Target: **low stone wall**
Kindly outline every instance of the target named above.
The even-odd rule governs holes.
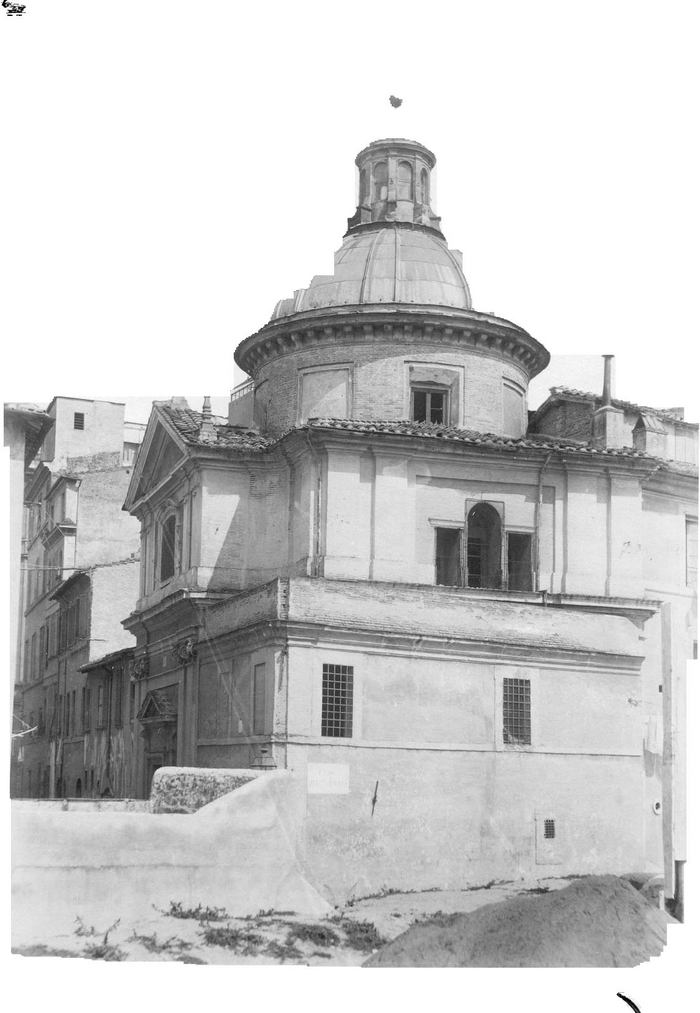
[[[263,772],[249,769],[233,769],[229,768],[217,769],[190,767],[161,767],[155,772],[152,783],[150,800],[152,811],[158,814],[192,814],[221,796],[233,791],[255,779]]]
[[[223,795],[191,815],[156,814],[139,812],[89,812],[18,809],[13,813],[12,828],[13,941],[41,941],[49,927],[54,932],[72,934],[77,916],[99,928],[118,919],[133,922],[152,916],[154,907],[167,910],[172,901],[187,907],[219,906],[236,915],[256,914],[261,909],[291,910],[316,916],[330,909],[302,872],[305,788],[290,771],[264,772],[236,790]]]

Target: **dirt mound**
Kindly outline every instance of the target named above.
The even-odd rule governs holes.
[[[631,967],[660,954],[666,943],[667,916],[648,902],[628,881],[612,876],[602,876],[582,879],[563,889],[535,896],[522,896],[485,906],[467,914],[440,915],[413,926],[365,962],[364,966],[405,967],[425,966],[432,967],[460,966],[485,967]]]

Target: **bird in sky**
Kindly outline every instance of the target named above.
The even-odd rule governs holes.
[[[403,101],[402,99],[395,96],[391,95],[389,99],[390,103],[393,108],[397,108],[401,106]]]

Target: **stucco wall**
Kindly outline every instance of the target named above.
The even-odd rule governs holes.
[[[232,914],[243,915],[271,908],[321,914],[329,909],[301,873],[300,857],[303,798],[291,773],[277,770],[219,798],[192,815],[157,815],[138,813],[16,812],[13,819],[13,927],[16,938],[34,934],[48,922],[54,931],[72,932],[77,915],[92,924],[108,924],[118,917],[134,919],[152,914],[152,904],[166,910],[172,900],[194,908],[198,904],[223,907]]]

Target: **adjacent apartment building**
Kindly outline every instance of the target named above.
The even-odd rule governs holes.
[[[123,779],[119,760],[129,748],[128,683],[115,685],[106,677],[93,687],[81,666],[129,645],[133,640],[119,622],[132,607],[138,588],[139,526],[121,510],[144,427],[124,422],[124,404],[56,396],[43,414],[48,420],[39,445],[26,464],[24,480],[24,527],[21,548],[21,579],[16,593],[21,604],[19,644],[16,663],[13,720],[12,792],[15,797],[44,798],[129,794],[130,785]],[[104,742],[106,728],[113,730],[109,750]]]

